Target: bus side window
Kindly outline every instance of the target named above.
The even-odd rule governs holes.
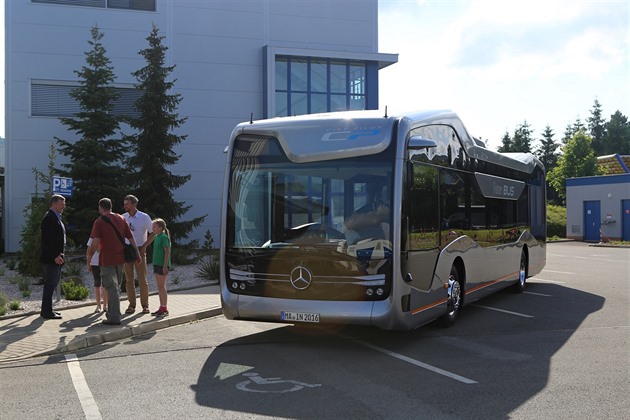
[[[410,195],[408,237],[409,243],[409,250],[433,249],[439,245],[438,204],[438,168],[427,166],[420,164],[413,164],[413,184]]]

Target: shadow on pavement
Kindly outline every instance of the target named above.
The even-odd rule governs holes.
[[[586,318],[603,307],[605,299],[599,296],[554,284],[533,283],[528,286],[528,291],[551,296],[545,299],[535,295],[500,292],[480,301],[478,305],[509,307],[511,311],[536,314],[533,318],[508,317],[473,304],[468,306],[453,328],[443,329],[433,324],[409,332],[391,332],[368,328],[297,327],[289,325],[232,340],[217,347],[205,362],[196,384],[192,386],[198,404],[250,415],[289,418],[352,418],[381,416],[385,418],[428,418],[504,418],[547,386],[550,374],[550,362],[556,352],[563,347]],[[476,383],[466,384],[385,355],[374,346],[448,370],[473,379]]]

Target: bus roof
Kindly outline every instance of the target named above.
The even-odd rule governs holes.
[[[406,136],[411,129],[430,124],[447,124],[455,129],[466,152],[470,157],[524,172],[531,173],[537,165],[544,169],[542,164],[532,153],[500,153],[486,148],[483,143],[472,138],[457,115],[452,110],[427,110],[388,116],[381,111],[363,110],[315,114],[287,117],[281,117],[240,123],[233,129],[231,142],[236,136],[244,134],[276,137],[288,158],[293,162],[300,163],[369,155],[378,153],[386,149],[391,144],[393,128],[398,126],[398,136]],[[402,142],[406,138],[398,138]]]
[[[269,136],[276,137],[288,158],[293,162],[300,163],[368,155],[379,153],[387,148],[391,142],[392,128],[396,120],[392,118],[385,118],[382,113],[375,111],[352,111],[321,114],[313,114],[291,117],[281,117],[238,124],[232,134],[232,138],[242,134]]]

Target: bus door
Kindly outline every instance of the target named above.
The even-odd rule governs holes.
[[[431,304],[434,299],[431,294],[427,294],[432,288],[433,277],[436,264],[440,253],[439,242],[439,216],[438,168],[415,163],[411,166],[413,171],[411,188],[406,189],[403,208],[406,231],[406,242],[403,247],[405,251],[402,260],[402,277],[414,288],[419,290],[412,292],[410,303],[410,308],[412,312]],[[442,307],[435,307],[434,311],[443,311]]]

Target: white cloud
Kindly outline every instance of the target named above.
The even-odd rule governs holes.
[[[615,39],[617,35],[608,31],[592,29],[594,30],[588,30],[569,40],[563,53],[561,61],[565,66],[558,65],[558,70],[556,74],[560,76],[564,74],[573,72],[584,77],[599,80],[612,68],[619,65],[628,60],[627,43],[625,45],[625,52],[622,44]]]
[[[578,114],[587,117],[596,96],[602,103],[605,115],[619,109],[627,116],[630,106],[627,94],[630,89],[628,75],[628,2],[550,1],[502,1],[448,2],[432,1],[420,4],[407,2],[390,3],[379,13],[380,27],[380,52],[398,52],[400,62],[380,72],[380,104],[403,110],[444,106],[473,117],[474,133],[498,141],[506,130],[511,132],[526,119],[540,133],[548,123],[560,138],[568,122],[573,122]]]
[[[484,25],[484,24],[509,26],[522,25],[528,25],[542,23],[558,24],[561,20],[572,20],[583,13],[589,6],[589,2],[583,1],[549,0],[518,1],[508,0],[490,0],[486,1],[469,1],[470,7],[467,12],[456,20],[456,25],[464,29],[468,26]]]

